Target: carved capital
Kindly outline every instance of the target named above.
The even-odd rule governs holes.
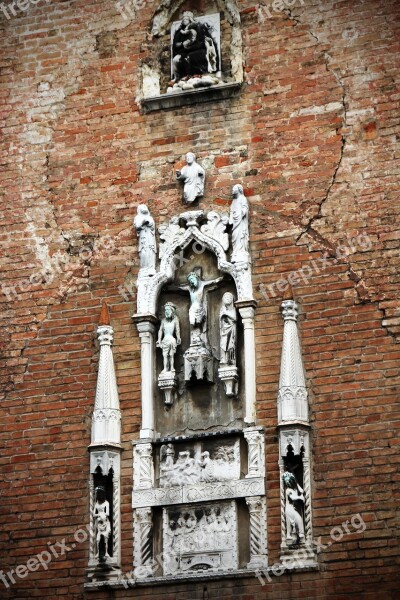
[[[106,345],[111,346],[113,342],[114,332],[113,333],[113,328],[110,326],[106,326],[102,325],[97,328],[97,334],[100,346]]]
[[[298,317],[298,304],[293,300],[284,300],[281,304],[282,318],[283,316],[284,321],[289,321],[291,320],[296,322]]]
[[[136,315],[132,318],[136,324],[140,337],[146,337],[142,334],[154,334],[156,330],[156,326],[159,320],[153,315],[149,315],[143,316]]]

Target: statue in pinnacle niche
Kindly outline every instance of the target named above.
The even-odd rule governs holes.
[[[249,214],[249,210],[248,203],[243,191],[243,187],[237,183],[232,189],[232,193],[233,199],[230,210],[229,224],[232,225],[232,249],[231,263],[249,263],[249,222],[248,218]]]
[[[110,558],[108,551],[108,540],[111,533],[110,514],[110,506],[108,501],[107,501],[104,487],[98,486],[95,490],[96,500],[93,512],[96,534],[96,558],[100,559]],[[104,552],[100,552],[100,546],[102,537],[103,538],[104,548]]]
[[[300,514],[301,506],[304,505],[304,492],[297,482],[296,477],[291,473],[286,470],[283,476],[283,480],[285,487],[285,494],[286,538],[288,544],[294,544],[298,542],[302,543],[305,539],[304,530],[304,524],[302,515]]]
[[[182,169],[176,171],[176,178],[184,183],[183,199],[185,203],[190,204],[194,202],[198,198],[202,197],[204,193],[205,173],[204,169],[196,162],[196,157],[194,153],[190,152],[186,154],[186,164]]]
[[[154,274],[156,261],[156,250],[155,223],[153,218],[151,215],[147,206],[142,204],[137,207],[137,214],[134,219],[134,226],[136,229],[138,237],[138,248],[140,259],[140,269],[148,269],[150,274]]]
[[[212,25],[195,19],[192,12],[187,11],[183,13],[182,19],[174,33],[172,41],[172,75],[176,83],[183,79],[187,79],[193,76],[214,73],[218,71],[219,67],[219,57],[218,44],[215,38]]]
[[[164,307],[164,312],[165,316],[162,320],[158,336],[157,347],[162,348],[163,358],[163,369],[162,374],[170,372],[171,373],[175,373],[174,358],[176,352],[177,346],[181,344],[180,331],[180,325],[179,320],[176,314],[176,306],[170,302],[167,302]]]

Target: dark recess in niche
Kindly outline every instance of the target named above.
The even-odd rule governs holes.
[[[284,459],[284,463],[285,471],[292,473],[295,477],[298,484],[304,490],[304,476],[303,459],[304,449],[302,449],[300,455],[294,455],[293,449],[290,445],[287,455]],[[294,501],[293,505],[304,521],[304,502],[298,501]],[[298,545],[299,541],[298,539],[296,545]]]

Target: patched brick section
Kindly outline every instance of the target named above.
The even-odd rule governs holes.
[[[399,350],[387,332],[399,333],[399,249],[396,153],[398,110],[396,2],[294,3],[290,16],[277,12],[262,22],[255,3],[240,2],[247,82],[237,99],[143,116],[137,111],[138,70],[156,3],[145,2],[131,19],[123,19],[113,3],[40,3],[11,21],[0,21],[0,94],[3,141],[1,152],[2,244],[2,285],[12,292],[1,294],[2,360],[1,364],[3,532],[0,537],[3,570],[15,567],[65,537],[67,541],[88,522],[88,446],[95,388],[98,351],[95,332],[102,299],[108,302],[115,331],[115,358],[123,418],[122,493],[122,556],[124,573],[132,570],[131,443],[140,427],[140,346],[130,316],[134,308],[137,249],[131,222],[138,203],[147,202],[158,224],[183,209],[173,173],[187,150],[194,149],[207,171],[206,196],[200,207],[228,210],[232,184],[242,181],[251,207],[251,238],[257,309],[257,389],[259,422],[267,427],[268,541],[271,565],[278,559],[280,539],[279,478],[277,463],[276,407],[282,327],[278,306],[289,275],[314,263],[309,277],[299,277],[293,288],[301,309],[300,330],[309,390],[313,432],[313,501],[315,537],[327,546],[332,528],[360,513],[368,528],[362,535],[354,532],[324,549],[319,556],[321,571],[277,576],[270,581],[250,578],[115,591],[115,598],[240,598],[395,598],[398,586],[395,487],[399,465],[395,431],[398,422]],[[84,593],[87,544],[82,545],[2,592],[3,598],[108,598],[110,592]]]

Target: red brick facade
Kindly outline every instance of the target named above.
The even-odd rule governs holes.
[[[400,349],[399,266],[399,7],[397,0],[332,1],[300,0],[285,12],[240,0],[246,79],[238,97],[142,115],[135,100],[139,92],[138,67],[151,42],[149,28],[157,3],[150,0],[137,1],[135,18],[124,19],[112,1],[41,1],[0,16],[1,230],[1,485],[1,568],[5,574],[54,545],[64,539],[70,547],[75,532],[88,524],[88,454],[98,355],[95,331],[103,298],[107,300],[115,333],[114,352],[123,422],[122,487],[122,564],[125,574],[132,569],[132,441],[140,429],[140,344],[131,318],[136,302],[134,283],[137,273],[137,239],[131,223],[138,203],[147,203],[158,225],[182,209],[180,190],[174,180],[174,170],[186,151],[195,150],[199,159],[210,159],[204,208],[229,206],[232,183],[242,182],[251,207],[251,247],[256,300],[257,382],[257,417],[266,430],[268,538],[269,563],[279,560],[280,517],[276,403],[283,324],[278,310],[291,273],[303,269],[300,278],[290,277],[300,310],[299,326],[308,385],[312,429],[314,537],[326,546],[318,555],[319,571],[277,574],[263,586],[255,577],[99,592],[84,591],[88,551],[85,541],[31,572],[21,568],[7,589],[0,580],[0,597],[79,600],[86,598],[241,599],[394,599],[398,595],[399,551],[395,526],[399,500],[398,408]],[[367,526],[363,533],[352,528],[336,542],[330,532],[359,513]],[[200,11],[212,3],[184,3]]]

